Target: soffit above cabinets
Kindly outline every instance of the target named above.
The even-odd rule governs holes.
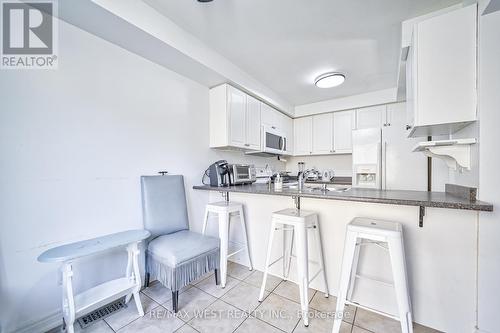
[[[300,105],[396,87],[401,36],[401,21],[459,3],[459,0],[387,0],[371,2],[361,1],[317,0],[313,1],[291,0],[215,0],[209,3],[181,0],[142,0],[146,3],[212,48],[294,105]],[[319,89],[312,84],[318,75],[329,71],[339,71],[346,74],[346,83],[333,89]]]

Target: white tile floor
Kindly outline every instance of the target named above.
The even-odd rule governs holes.
[[[257,299],[263,272],[255,271],[251,272],[245,267],[231,262],[228,267],[228,277],[225,289],[216,286],[213,274],[208,275],[182,290],[179,296],[179,313],[175,317],[171,311],[171,292],[158,283],[153,283],[141,292],[141,299],[146,315],[140,318],[132,301],[127,308],[84,329],[75,324],[75,332],[80,333],[130,333],[134,332],[154,333],[158,332],[195,333],[251,333],[255,332],[262,333],[331,333],[333,319],[327,315],[335,312],[336,299],[333,295],[327,298],[320,292],[310,288],[310,302],[311,316],[309,328],[304,326],[298,315],[300,307],[298,297],[298,287],[292,283],[269,275],[264,302],[259,303]],[[358,308],[349,306],[340,333],[386,333],[401,332],[398,322]],[[414,333],[433,333],[437,331],[415,324]],[[61,332],[61,328],[57,328],[47,333]],[[280,316],[275,315],[279,312]]]

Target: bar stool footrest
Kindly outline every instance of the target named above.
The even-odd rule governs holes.
[[[385,281],[371,277],[367,276],[363,276],[363,275],[356,274],[355,277],[355,278],[359,279],[363,279],[379,283],[387,286],[390,287],[394,288],[395,287],[393,283]]]
[[[227,259],[228,258],[237,254],[241,252],[246,251],[246,248],[240,248],[240,249],[233,252],[227,255]]]
[[[395,315],[394,315],[384,312],[365,306],[358,303],[347,300],[346,299],[345,304],[352,305],[377,314],[393,319],[397,321],[400,321],[400,317]]]

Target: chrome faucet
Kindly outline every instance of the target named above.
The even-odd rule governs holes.
[[[306,170],[302,172],[299,172],[298,175],[298,191],[301,192],[302,192],[304,185],[305,181],[311,172],[315,171],[313,170]]]

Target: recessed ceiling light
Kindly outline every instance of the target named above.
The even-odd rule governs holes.
[[[341,73],[335,72],[331,72],[320,75],[315,81],[315,85],[320,88],[330,88],[338,86],[342,84],[345,80],[345,75]]]

